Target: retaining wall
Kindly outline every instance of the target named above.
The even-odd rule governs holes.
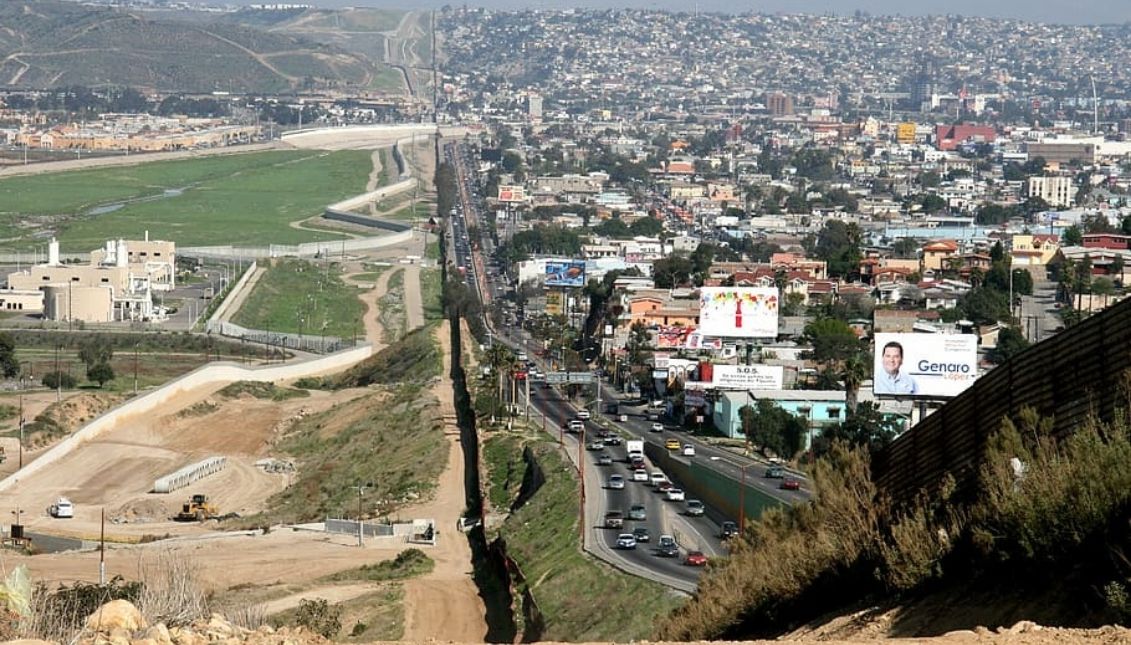
[[[401,244],[410,241],[414,235],[412,230],[382,236],[307,243],[295,245],[282,245],[274,244],[264,247],[237,247],[229,245],[194,247],[186,247],[177,251],[179,255],[194,257],[204,257],[221,259],[250,258],[264,258],[288,256],[303,257],[327,256],[352,251],[368,250]]]
[[[408,178],[397,182],[341,201],[327,206],[326,210],[349,211],[372,202],[412,189],[416,184],[416,179]]]
[[[241,380],[264,382],[319,375],[344,369],[370,356],[374,350],[370,343],[344,351],[302,362],[260,367],[248,367],[235,363],[214,363],[204,366],[157,389],[135,398],[99,416],[19,471],[0,481],[0,491],[8,490],[20,478],[25,479],[42,469],[48,467],[80,446],[120,423],[139,416],[149,415],[166,406],[168,402],[180,394],[199,388],[221,385]]]

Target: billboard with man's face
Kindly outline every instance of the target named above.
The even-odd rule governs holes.
[[[762,337],[773,338],[777,336],[778,330],[779,296],[776,287],[702,287],[700,291],[700,319],[699,330],[702,335],[712,337],[740,337],[747,338]]]
[[[978,376],[977,359],[977,337],[970,334],[881,333],[875,335],[874,393],[880,396],[905,396],[954,397],[971,385]]]
[[[545,286],[550,287],[583,287],[585,283],[585,261],[567,260],[565,261],[546,261]]]

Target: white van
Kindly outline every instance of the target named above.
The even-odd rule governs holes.
[[[66,498],[60,497],[47,509],[50,516],[57,518],[74,518],[74,507],[72,502]]]

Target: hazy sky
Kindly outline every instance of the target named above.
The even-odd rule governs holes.
[[[700,11],[819,13],[827,12],[850,13],[858,9],[876,14],[892,14],[915,15],[947,13],[966,15],[1010,17],[1045,22],[1082,24],[1131,22],[1131,0],[948,0],[928,2],[924,0],[698,0]],[[688,11],[695,8],[695,0],[468,0],[467,6],[484,6],[503,9],[589,7],[631,7]],[[462,6],[461,0],[291,0],[326,7],[357,6],[396,7],[437,7],[446,4]],[[265,0],[240,0],[241,5]]]

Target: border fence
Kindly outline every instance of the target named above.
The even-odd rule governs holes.
[[[1014,418],[1023,407],[1031,407],[1042,416],[1054,418],[1054,433],[1060,437],[1071,433],[1090,416],[1110,422],[1118,408],[1127,406],[1127,400],[1120,390],[1124,372],[1131,367],[1131,300],[1126,300],[1026,350],[986,374],[956,398],[936,411],[872,458],[872,475],[877,487],[898,502],[908,501],[923,489],[931,490],[949,472],[963,489],[973,485],[990,436],[1000,428],[1003,418]]]

